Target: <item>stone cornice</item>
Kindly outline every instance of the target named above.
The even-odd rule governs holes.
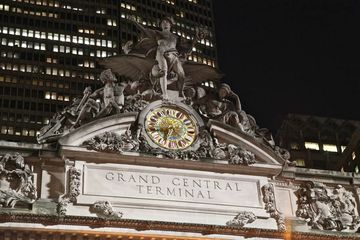
[[[132,229],[139,231],[153,230],[158,231],[183,232],[193,233],[205,235],[215,234],[220,235],[242,236],[246,238],[254,237],[271,238],[276,238],[297,240],[306,240],[310,239],[315,240],[322,240],[345,239],[349,240],[356,239],[360,239],[359,235],[347,233],[327,232],[305,233],[288,231],[284,232],[276,230],[259,229],[255,228],[246,228],[200,224],[178,223],[159,221],[130,220],[126,219],[104,219],[93,217],[88,217],[68,216],[60,217],[52,215],[20,214],[8,213],[0,213],[0,222],[34,223],[38,223],[49,226],[50,225],[60,225],[87,226],[93,228],[106,227]],[[103,235],[109,235],[110,232],[103,231]],[[54,234],[54,229],[50,231]],[[87,234],[84,230],[82,234]]]

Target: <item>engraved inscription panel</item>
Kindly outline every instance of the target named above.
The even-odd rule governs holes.
[[[158,203],[167,204],[167,202],[183,204],[202,205],[233,206],[242,207],[263,208],[261,199],[260,188],[266,180],[264,178],[239,175],[225,174],[187,170],[168,169],[151,167],[122,165],[104,166],[87,164],[83,165],[84,179],[83,196],[87,196],[108,197],[114,199],[118,202],[132,202],[132,200],[140,200],[143,202],[154,200]]]

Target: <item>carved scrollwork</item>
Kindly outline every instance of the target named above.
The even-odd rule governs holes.
[[[122,218],[123,214],[124,213],[114,211],[114,210],[110,202],[106,201],[96,201],[90,208],[90,212],[95,213],[99,218],[112,219]]]
[[[13,208],[17,205],[24,204],[30,204],[34,202],[37,196],[36,189],[33,182],[34,175],[32,171],[29,166],[25,163],[24,158],[18,153],[12,154],[14,155],[8,154],[5,155],[0,158],[0,207],[4,207]]]
[[[329,191],[323,183],[305,182],[295,193],[298,199],[297,203],[298,207],[296,214],[297,216],[306,220],[311,228],[322,230],[334,230],[341,231],[345,229],[354,229],[360,224],[360,219],[356,209],[357,208],[355,199],[350,191],[348,191],[341,185],[336,186],[332,191]]]
[[[263,199],[263,200],[265,204],[265,209],[270,215],[270,216],[276,220],[278,228],[278,230],[282,231],[286,231],[285,219],[282,213],[278,211],[276,207],[275,196],[274,188],[273,184],[269,183],[262,187]]]
[[[229,221],[225,224],[228,226],[238,227],[242,227],[246,225],[247,224],[254,222],[257,218],[255,214],[251,212],[246,211],[242,211],[232,220]]]
[[[57,209],[57,212],[59,216],[65,216],[66,214],[68,204],[76,202],[76,198],[80,195],[81,175],[81,170],[74,167],[71,167],[68,172],[69,176],[69,188],[68,193],[67,193],[59,198]]]

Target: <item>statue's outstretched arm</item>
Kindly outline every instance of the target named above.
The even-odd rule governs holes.
[[[181,54],[186,56],[191,54],[192,53],[192,49],[196,46],[196,43],[200,40],[204,39],[209,33],[204,29],[196,28],[196,33],[192,40],[188,40],[181,37],[180,37],[177,45],[177,49],[179,52]]]
[[[89,97],[90,98],[95,99],[103,96],[103,91],[104,87],[103,87],[99,89],[98,89],[92,93]]]
[[[230,91],[229,96],[235,99],[235,104],[236,110],[239,114],[242,110],[240,99],[238,95],[231,90]]]
[[[134,19],[130,18],[129,20],[135,25],[137,29],[141,32],[142,38],[154,38],[155,40],[157,33],[157,31],[149,28],[144,27],[144,26],[136,21],[136,19]]]

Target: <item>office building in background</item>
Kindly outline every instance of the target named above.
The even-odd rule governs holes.
[[[209,35],[197,44],[188,60],[204,63],[216,67],[216,54],[212,2],[208,0],[146,0],[139,1],[101,0],[94,1],[86,0],[71,1],[37,0],[3,0],[0,4],[0,97],[0,139],[4,140],[28,142],[35,142],[37,133],[42,126],[48,123],[55,112],[64,108],[88,86],[94,90],[102,84],[97,80],[101,71],[96,60],[120,54],[122,45],[128,41],[137,41],[137,31],[133,23],[128,19],[133,19],[146,26],[157,27],[159,19],[165,16],[172,16],[176,23],[173,27],[173,31],[183,38],[190,39],[195,35],[196,27],[208,29]]]
[[[356,166],[355,161],[346,161],[347,157],[344,155],[348,151],[348,146],[356,145],[358,142],[355,137],[356,133],[356,129],[360,127],[360,122],[357,121],[329,118],[295,114],[289,114],[284,120],[276,135],[276,141],[279,145],[279,146],[290,150],[291,161],[294,161],[298,167],[302,167],[318,169],[323,169],[352,172],[359,172],[359,170]],[[345,164],[344,162],[350,162]]]

